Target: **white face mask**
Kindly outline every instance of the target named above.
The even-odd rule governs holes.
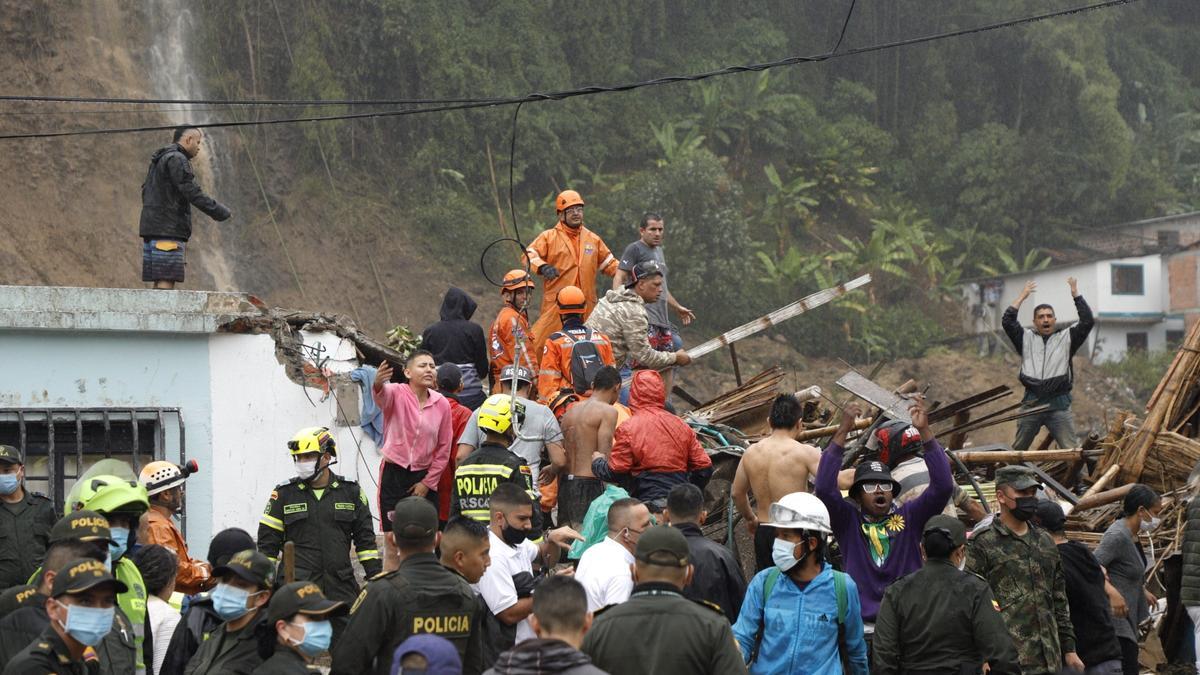
[[[1149,520],[1143,518],[1140,523],[1140,530],[1145,533],[1149,533],[1158,527],[1162,522],[1160,518],[1150,515],[1148,511]]]
[[[795,548],[798,544],[778,538],[773,541],[772,554],[772,560],[783,572],[787,572],[801,562],[794,555]]]
[[[316,470],[317,464],[316,460],[310,461],[298,461],[294,463],[297,477],[304,479],[311,479]]]

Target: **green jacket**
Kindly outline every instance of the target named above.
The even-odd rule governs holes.
[[[26,490],[24,499],[14,504],[0,503],[0,590],[24,584],[34,571],[42,564],[48,544],[49,532],[57,520],[52,502],[40,494]]]
[[[1025,536],[1017,536],[996,517],[989,526],[973,535],[968,548],[968,566],[971,571],[987,580],[999,605],[999,609],[1018,652],[1022,671],[1027,675],[1060,672],[1064,652],[1075,652],[1074,630],[1071,623],[1062,565],[1056,545],[1046,532],[1031,524]]]
[[[989,662],[992,675],[1022,675],[1017,654],[987,582],[978,576],[960,571],[946,560],[928,560],[925,566],[893,583],[885,592],[876,620],[871,652],[873,675],[895,675],[915,671],[958,673],[965,667],[972,672],[979,672],[982,663]]]
[[[1193,497],[1187,507],[1182,546],[1182,563],[1181,602],[1186,606],[1200,606],[1200,498]]]
[[[645,583],[635,586],[629,600],[596,612],[594,623],[580,649],[591,658],[593,665],[606,672],[627,675],[667,673],[688,673],[696,675],[731,675],[748,673],[740,649],[729,624],[719,607],[688,600],[675,586],[665,583]]]
[[[276,640],[273,632],[268,625],[266,608],[261,608],[257,616],[241,629],[233,633],[227,632],[227,623],[221,624],[200,646],[196,653],[188,662],[184,671],[184,675],[249,675],[255,671],[263,661],[258,649],[260,639]]]
[[[390,674],[394,649],[409,636],[419,633],[433,633],[451,641],[461,655],[464,675],[477,675],[483,670],[482,651],[481,601],[462,576],[442,566],[432,553],[421,553],[403,559],[398,570],[379,575],[370,581],[352,607],[349,624],[333,647],[332,675]]]
[[[264,662],[254,671],[254,675],[305,675],[311,673],[321,673],[316,667],[310,667],[301,655],[292,649],[277,645],[274,654]]]
[[[368,577],[378,574],[382,567],[367,497],[357,482],[332,474],[329,483],[323,490],[314,490],[307,482],[296,479],[276,486],[260,519],[257,542],[259,550],[273,560],[278,560],[284,543],[291,540],[295,545],[295,579],[316,582],[329,599],[351,602],[356,596],[359,589],[350,557],[351,544],[356,549],[357,557]]]
[[[52,627],[48,626],[38,637],[8,663],[3,672],[7,675],[87,675],[88,669],[83,660],[73,661],[65,644]]]

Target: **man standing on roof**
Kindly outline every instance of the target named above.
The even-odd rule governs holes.
[[[487,398],[482,380],[488,372],[487,344],[482,327],[470,320],[477,308],[477,303],[463,291],[452,286],[445,294],[440,311],[440,320],[423,330],[420,349],[431,352],[436,364],[454,363],[460,368],[462,375],[462,390],[458,395],[459,403],[474,410]]]
[[[527,271],[515,268],[504,275],[501,291],[504,304],[492,325],[489,338],[489,357],[491,364],[491,381],[492,391],[496,391],[502,369],[506,366],[514,364],[517,360],[517,352],[520,351],[520,361],[517,365],[536,372],[537,357],[534,352],[526,304],[536,285]]]
[[[533,329],[535,350],[540,348],[548,336],[560,327],[560,320],[554,305],[559,291],[568,286],[574,286],[583,290],[586,300],[582,313],[585,320],[596,304],[596,276],[599,272],[614,277],[618,268],[618,262],[602,239],[584,225],[584,201],[576,190],[565,190],[556,197],[556,205],[559,221],[555,226],[540,233],[526,250],[526,256],[532,269],[545,280],[541,313]]]
[[[1073,378],[1072,357],[1084,343],[1095,323],[1091,309],[1078,291],[1076,278],[1070,276],[1067,280],[1079,319],[1070,329],[1057,330],[1055,309],[1048,304],[1039,304],[1034,309],[1033,321],[1034,329],[1023,328],[1018,321],[1018,312],[1021,305],[1036,289],[1036,283],[1028,280],[1020,294],[1005,311],[1000,323],[1022,360],[1019,379],[1026,389],[1022,404],[1024,409],[1048,404],[1048,410],[1019,419],[1013,450],[1027,450],[1043,425],[1047,428],[1060,448],[1075,448],[1078,444],[1071,410]]]
[[[20,452],[12,446],[0,445],[0,538],[6,554],[0,562],[0,590],[26,583],[30,576],[41,564],[47,548],[49,533],[56,520],[53,504],[44,495],[27,491],[24,485],[25,475],[24,465]]]
[[[654,260],[638,262],[627,275],[627,284],[620,290],[610,290],[598,304],[585,325],[603,332],[612,341],[614,360],[626,372],[636,368],[663,369],[675,365],[688,365],[692,358],[682,349],[675,351],[661,351],[652,345],[648,317],[649,310],[665,292],[665,269]]]
[[[382,570],[382,561],[377,546],[367,496],[358,483],[333,473],[330,468],[338,456],[335,442],[327,427],[313,427],[300,430],[287,445],[295,466],[295,477],[276,486],[259,521],[258,549],[274,562],[278,560],[285,543],[291,540],[295,545],[295,580],[315,582],[329,598],[352,603],[358,591],[350,556],[351,544],[356,550],[357,558],[369,578]],[[339,633],[346,621],[334,620]]]
[[[171,462],[157,461],[145,465],[139,476],[139,482],[146,488],[150,506],[145,526],[143,544],[150,545],[157,544],[166,548],[176,555],[178,562],[176,578],[176,589],[186,595],[193,595],[207,590],[216,584],[211,577],[211,568],[206,561],[192,559],[189,554],[187,544],[172,518],[183,509],[184,501],[184,482],[192,471],[190,466],[183,469]]]
[[[537,390],[539,399],[561,416],[572,398],[578,399],[588,392],[595,374],[605,365],[614,365],[612,345],[608,337],[599,331],[584,325],[587,304],[585,292],[574,286],[567,286],[558,292],[556,302],[562,328],[551,335],[542,348]]]
[[[173,143],[154,152],[142,189],[142,207],[139,226],[139,236],[143,238],[143,282],[152,282],[155,289],[173,289],[176,283],[184,281],[185,247],[192,233],[191,208],[195,206],[216,221],[224,221],[230,218],[230,210],[204,193],[195,180],[190,161],[198,155],[203,139],[202,131],[194,127],[181,126],[174,130]]]

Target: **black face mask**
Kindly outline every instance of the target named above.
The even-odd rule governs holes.
[[[501,533],[501,537],[504,542],[510,546],[514,547],[525,541],[528,537],[528,531],[516,528],[512,526],[506,521],[505,525]]]
[[[1015,498],[1015,505],[1009,510],[1013,517],[1021,521],[1028,521],[1036,515],[1038,500],[1036,496],[1023,496]]]

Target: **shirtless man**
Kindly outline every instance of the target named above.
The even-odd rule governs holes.
[[[772,431],[770,435],[747,448],[738,466],[732,486],[732,495],[737,509],[744,519],[750,532],[753,536],[757,571],[774,565],[771,553],[775,536],[774,527],[759,526],[759,522],[769,522],[768,506],[787,494],[795,492],[809,492],[809,477],[815,477],[820,458],[820,450],[816,447],[798,442],[795,437],[803,430],[802,404],[793,394],[782,394],[774,400],[769,419]],[[839,477],[839,484],[844,479],[848,488],[853,479],[853,468]],[[749,498],[750,493],[754,494],[757,507],[752,509]]]
[[[558,524],[579,528],[591,502],[604,491],[604,484],[594,477],[591,468],[593,454],[598,452],[607,457],[611,451],[618,414],[613,404],[617,401],[621,386],[620,372],[610,365],[598,371],[593,381],[593,392],[588,398],[570,407],[560,421],[567,455],[567,473],[559,482]]]

